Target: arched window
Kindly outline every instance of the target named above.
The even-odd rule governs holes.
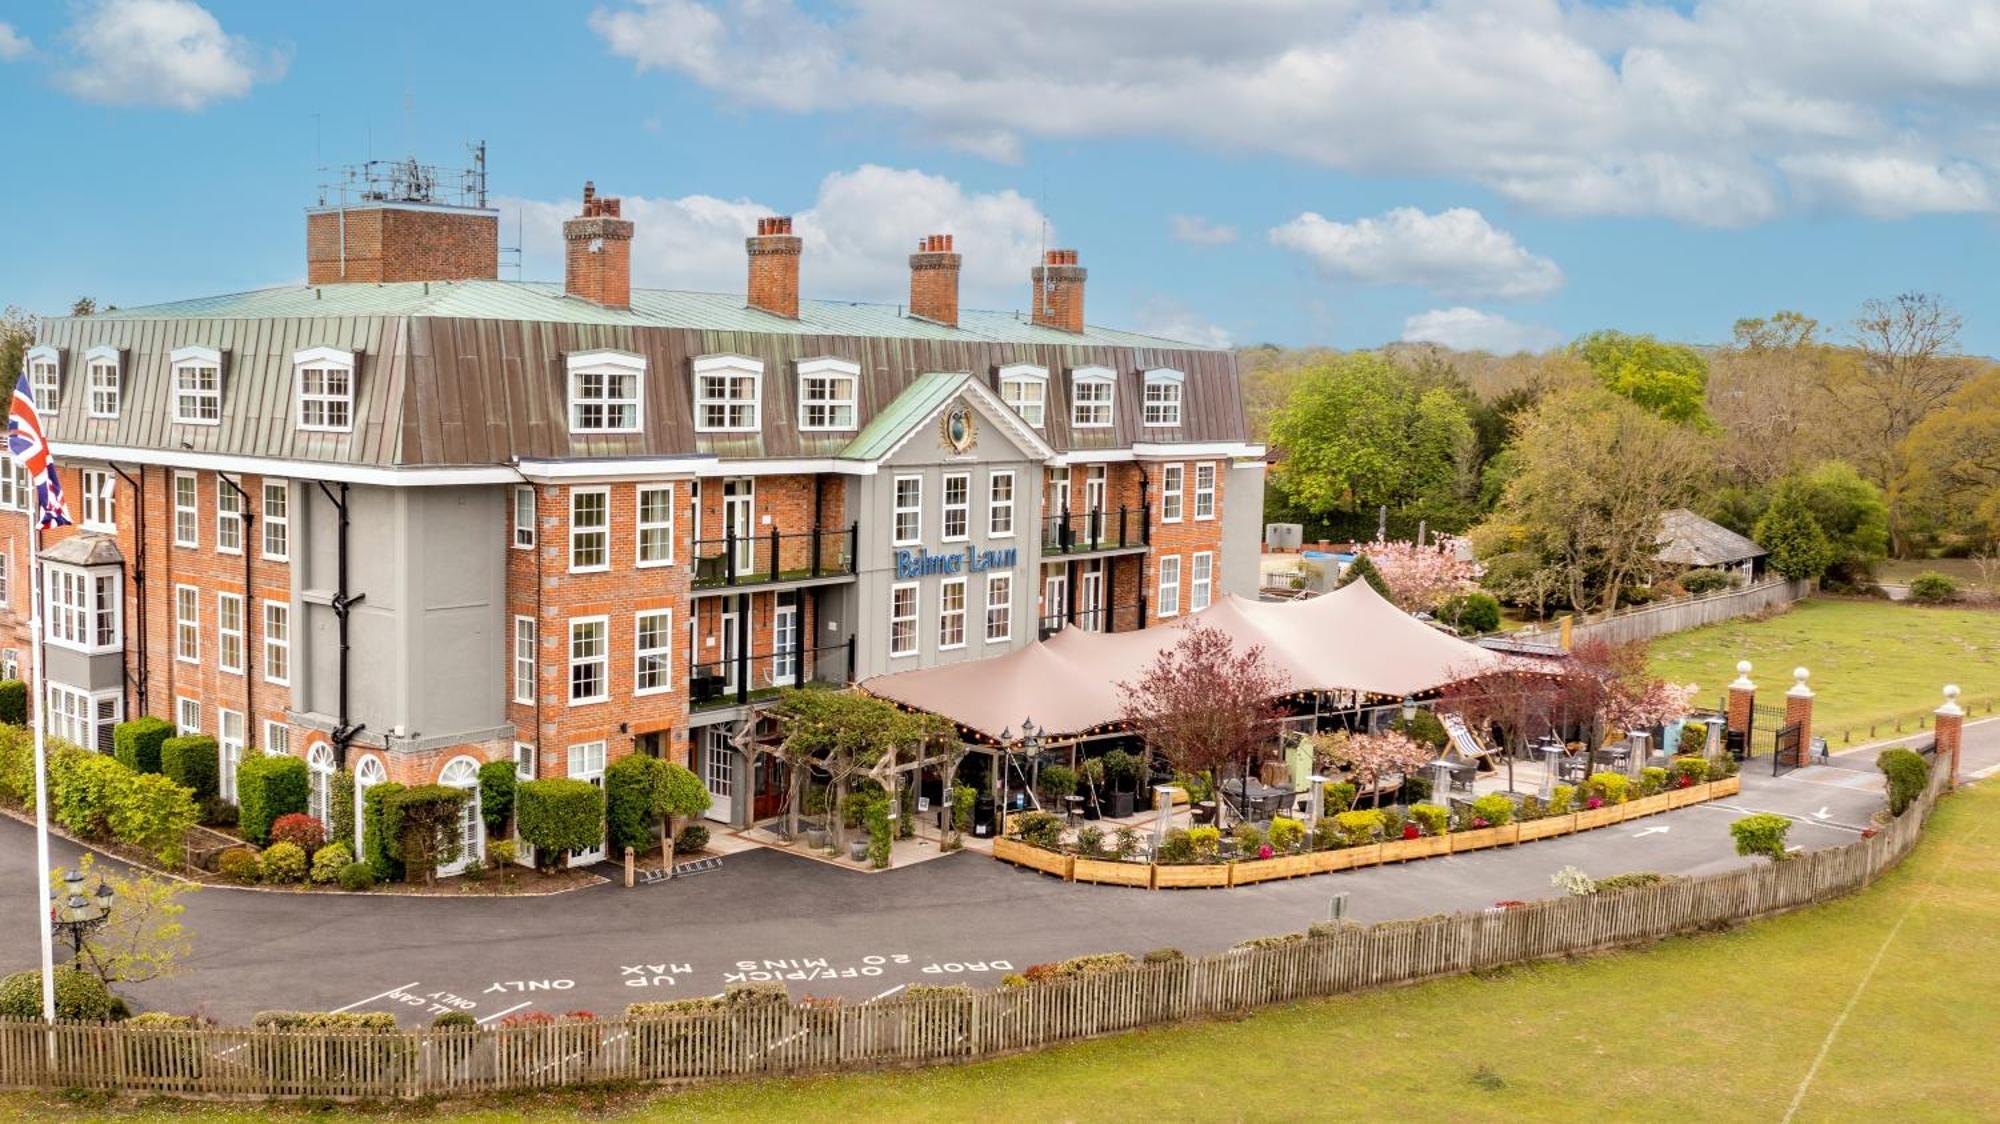
[[[386,771],[379,758],[369,756],[361,759],[355,771],[355,802],[354,845],[357,858],[365,856],[363,837],[365,816],[365,794],[368,789],[387,780]]]
[[[462,806],[460,853],[459,858],[439,870],[440,875],[456,874],[483,861],[483,824],[478,781],[480,764],[476,759],[461,755],[447,763],[439,776],[439,785],[468,791],[468,795]]]
[[[334,756],[331,746],[324,742],[313,744],[308,752],[307,761],[309,768],[309,813],[330,831],[332,826],[331,807],[332,782],[335,769]]]

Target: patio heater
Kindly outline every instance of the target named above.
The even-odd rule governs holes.
[[[67,938],[73,946],[73,959],[80,958],[82,945],[90,934],[108,922],[113,904],[113,891],[101,878],[94,892],[86,895],[83,891],[85,876],[80,870],[72,870],[64,875],[62,890],[52,892],[51,924],[57,938]]]
[[[1541,796],[1545,803],[1552,800],[1559,775],[1559,761],[1566,753],[1560,742],[1549,740],[1536,747],[1543,757],[1545,773]]]
[[[1163,843],[1170,829],[1174,806],[1173,795],[1177,790],[1173,785],[1157,785],[1153,787],[1156,812],[1156,823],[1153,842],[1155,855]]]
[[[1324,798],[1325,788],[1328,778],[1318,774],[1313,774],[1308,779],[1312,787],[1309,799],[1309,828],[1315,828],[1324,816]]]

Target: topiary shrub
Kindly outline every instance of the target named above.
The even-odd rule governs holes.
[[[1955,600],[1959,592],[1958,584],[1947,575],[1934,571],[1926,571],[1911,580],[1909,588],[1912,599],[1923,604],[1942,604]]]
[[[306,851],[294,842],[276,842],[266,849],[261,858],[262,881],[273,884],[294,884],[302,881],[306,878],[308,861]]]
[[[1307,833],[1304,823],[1296,819],[1277,815],[1272,821],[1268,836],[1268,840],[1273,849],[1281,853],[1291,853],[1302,849],[1305,842]]]
[[[1515,811],[1514,804],[1510,798],[1500,793],[1489,793],[1475,799],[1472,803],[1473,815],[1480,820],[1484,820],[1487,826],[1497,827],[1506,825],[1512,821]]]
[[[1338,841],[1345,846],[1359,846],[1380,838],[1384,828],[1384,819],[1382,811],[1377,809],[1341,811],[1332,817]]]
[[[73,967],[62,966],[55,969],[55,986],[56,1014],[59,1019],[102,1022],[122,1017],[125,1007],[97,974]],[[41,986],[42,980],[39,970],[29,970],[10,975],[0,982],[0,1018],[39,1019],[43,1015]]]
[[[562,864],[569,854],[596,849],[603,844],[605,833],[605,801],[602,789],[585,781],[565,778],[521,782],[516,789],[516,814],[517,828],[522,841],[536,848],[536,861],[544,869],[551,869]]]
[[[1589,793],[1607,804],[1617,804],[1629,801],[1631,794],[1631,779],[1620,773],[1606,771],[1593,774],[1588,779],[1587,786]]]
[[[269,835],[272,842],[288,842],[298,846],[309,855],[314,854],[326,844],[328,834],[325,827],[316,817],[300,812],[281,816],[271,823]]]
[[[356,783],[354,773],[350,770],[342,769],[333,776],[329,799],[331,820],[327,825],[329,840],[350,841],[356,840]]]
[[[0,723],[16,726],[25,726],[27,722],[27,705],[28,691],[26,682],[19,679],[0,680]]]
[[[202,804],[218,796],[218,743],[214,737],[205,735],[187,735],[167,738],[160,744],[161,772],[178,784],[191,790],[197,803]]]
[[[710,837],[709,829],[702,824],[689,824],[681,829],[676,836],[675,849],[677,854],[694,854],[706,850]]]
[[[116,758],[129,769],[142,773],[158,773],[162,771],[161,748],[174,733],[173,724],[154,716],[143,716],[115,725],[113,733],[114,749]]]
[[[232,847],[222,852],[217,861],[217,872],[226,879],[239,884],[248,885],[257,883],[262,877],[261,861],[255,851],[246,847]]]
[[[1547,806],[1547,814],[1551,816],[1568,814],[1575,811],[1576,788],[1572,785],[1558,784],[1554,788]]]
[[[1418,709],[1411,718],[1405,719],[1399,716],[1390,723],[1390,729],[1404,734],[1417,741],[1437,749],[1443,749],[1450,738],[1439,718],[1429,710]]]
[[[1437,619],[1452,626],[1462,634],[1482,634],[1496,631],[1500,628],[1501,614],[1499,601],[1492,594],[1481,591],[1470,591],[1449,596],[1439,603],[1435,613]]]
[[[119,794],[132,774],[114,758],[71,747],[55,752],[49,758],[49,793],[53,817],[70,831],[87,838],[101,838],[110,834],[109,817]]]
[[[1195,862],[1214,862],[1220,854],[1221,831],[1218,827],[1211,825],[1204,825],[1193,828],[1189,831],[1189,839],[1194,851]]]
[[[365,862],[353,862],[340,869],[338,877],[339,884],[343,890],[351,892],[366,892],[373,889],[376,881],[374,870],[370,864]]]
[[[124,843],[143,848],[163,865],[174,866],[182,861],[184,834],[199,822],[199,810],[189,790],[160,774],[125,771],[114,793],[114,801],[108,816],[108,825],[115,838]]]
[[[433,879],[438,868],[462,858],[463,838],[461,830],[464,803],[472,795],[466,790],[436,784],[408,787],[387,797],[384,804],[385,821],[391,829],[389,838],[395,856],[404,866],[406,879],[414,881],[420,877],[427,882]]]
[[[1906,748],[1896,747],[1884,751],[1878,756],[1877,765],[1884,776],[1889,808],[1893,815],[1900,816],[1922,792],[1929,779],[1929,766],[1921,755]]]
[[[1761,813],[1739,818],[1730,827],[1738,855],[1749,856],[1761,855],[1777,862],[1787,859],[1786,838],[1792,820],[1784,816],[1771,813]]]
[[[643,850],[653,846],[656,817],[653,812],[654,798],[659,781],[659,771],[664,764],[659,759],[639,754],[632,754],[611,763],[604,773],[604,788],[607,828],[612,845],[620,849]]]
[[[310,881],[316,884],[329,885],[337,882],[343,869],[354,863],[353,853],[345,842],[334,842],[319,848],[312,856],[309,875]]]
[[[389,820],[388,799],[405,788],[398,782],[383,782],[368,787],[363,794],[363,828],[361,860],[369,865],[376,880],[390,880],[402,876],[402,862],[397,858],[393,842],[395,825]]]
[[[480,767],[478,775],[481,816],[489,836],[506,836],[512,816],[517,782],[516,766],[511,760],[486,762]]]
[[[236,780],[240,831],[247,840],[260,846],[270,841],[272,824],[280,817],[295,813],[304,813],[308,805],[310,786],[309,768],[303,759],[289,755],[251,754],[238,765]]]
[[[1054,806],[1061,806],[1068,797],[1076,792],[1078,780],[1075,771],[1066,766],[1058,765],[1051,765],[1043,768],[1040,772],[1037,789],[1044,799]]]

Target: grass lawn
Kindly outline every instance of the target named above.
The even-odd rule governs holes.
[[[1975,562],[1969,558],[1919,560],[1890,560],[1876,564],[1876,577],[1878,581],[1896,584],[1905,584],[1918,575],[1928,571],[1943,573],[1956,581],[1962,590],[1986,589],[1991,592],[2000,592],[2000,583],[1984,582]]]
[[[1284,1007],[1243,1018],[1132,1034],[974,1066],[754,1083],[674,1093],[625,1092],[511,1099],[484,1109],[404,1108],[394,1112],[457,1122],[563,1119],[700,1120],[972,1120],[1305,1119],[1778,1121],[1800,1096],[1799,1121],[2000,1119],[1991,1048],[2000,1026],[2000,817],[2000,783],[1986,783],[1944,802],[1923,845],[1904,865],[1863,894],[1726,933],[1673,940],[1645,950]],[[303,1109],[277,1113],[204,1105],[175,1110],[118,1104],[111,1111],[122,1120],[186,1116],[235,1121],[304,1117]],[[0,1096],[0,1120],[79,1118],[94,1110],[64,1110],[55,1098]]]
[[[1650,651],[1652,669],[1672,681],[1698,683],[1700,704],[1716,705],[1741,658],[1753,661],[1761,711],[1772,717],[1759,728],[1773,728],[1796,666],[1807,666],[1815,693],[1815,731],[1838,750],[1843,730],[1852,729],[1854,745],[1866,740],[1869,722],[1928,713],[1942,702],[1941,686],[1957,682],[1969,704],[2000,696],[2000,611],[1959,608],[1933,608],[1862,599],[1813,598],[1764,621],[1741,619],[1655,639]],[[1890,736],[1894,727],[1884,725],[1879,735]]]

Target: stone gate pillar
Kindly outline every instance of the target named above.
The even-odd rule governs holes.
[[[1814,691],[1806,684],[1810,672],[1804,666],[1794,669],[1795,684],[1786,693],[1784,725],[1789,726],[1796,723],[1799,727],[1798,760],[1793,764],[1802,765],[1810,763],[1813,727],[1812,723]]]
[[[1739,735],[1747,735],[1753,716],[1756,690],[1755,685],[1749,677],[1752,669],[1751,661],[1743,660],[1737,664],[1738,677],[1728,687],[1725,717],[1727,732]],[[1747,736],[1744,745],[1746,756],[1748,751]]]
[[[1943,687],[1944,703],[1935,712],[1935,739],[1936,753],[1939,760],[1948,762],[1949,783],[1954,787],[1958,784],[1964,713],[1963,707],[1958,703],[1959,687],[1954,684]]]

